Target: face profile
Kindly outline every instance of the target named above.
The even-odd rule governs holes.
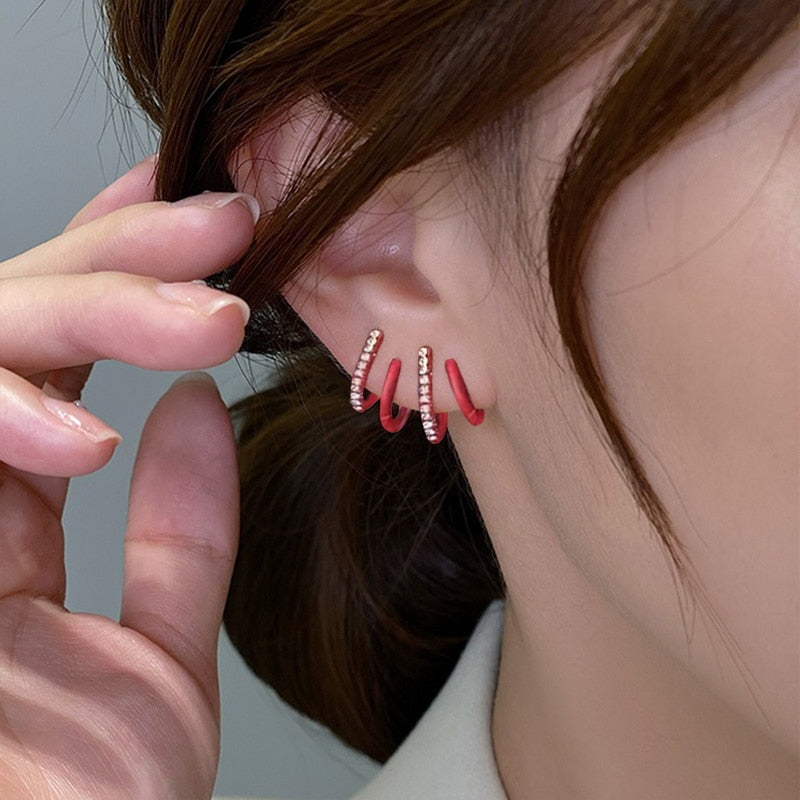
[[[800,454],[797,196],[800,155],[796,8],[781,0],[752,3],[579,3],[364,2],[181,4],[104,0],[110,47],[127,85],[162,134],[158,159],[137,166],[83,209],[62,236],[3,264],[14,307],[40,310],[37,342],[1,322],[0,400],[8,395],[0,456],[10,476],[0,500],[20,521],[9,569],[0,570],[0,620],[31,620],[14,662],[20,676],[52,673],[66,642],[93,642],[79,690],[97,714],[74,726],[126,732],[142,762],[141,776],[122,769],[109,745],[101,767],[83,745],[67,761],[89,765],[73,781],[80,792],[99,776],[122,792],[156,784],[169,796],[210,796],[220,747],[215,645],[221,623],[250,670],[297,710],[382,767],[356,799],[388,798],[791,798],[798,792]],[[162,397],[145,426],[132,482],[121,620],[98,619],[94,639],[63,609],[64,563],[41,543],[59,537],[67,477],[93,471],[112,457],[116,436],[76,403],[93,361],[102,356],[154,368],[199,369],[238,352],[267,357],[271,367],[263,387],[226,409],[209,380],[192,373]],[[67,719],[66,693],[43,688],[31,712],[0,679],[0,709],[35,751],[49,706]],[[34,761],[16,752],[6,783],[16,792]],[[113,325],[122,303],[135,322],[125,336]],[[41,775],[59,776],[56,756],[44,758]],[[133,723],[113,696],[137,710]]]

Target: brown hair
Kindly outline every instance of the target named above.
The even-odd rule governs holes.
[[[257,308],[243,348],[279,358],[277,384],[236,405],[243,498],[242,541],[225,617],[226,629],[250,666],[288,701],[373,758],[383,761],[407,734],[445,679],[484,606],[504,591],[492,550],[450,445],[431,448],[413,425],[394,437],[384,434],[371,414],[355,415],[347,404],[347,379],[279,296],[281,287],[387,179],[448,148],[460,148],[481,162],[499,139],[516,140],[522,102],[633,19],[637,27],[606,86],[598,92],[569,148],[549,212],[547,247],[549,278],[563,342],[638,503],[648,517],[680,576],[688,563],[667,516],[617,418],[590,352],[581,301],[581,276],[590,235],[606,202],[619,183],[674,136],[684,124],[734,84],[795,18],[796,3],[786,0],[721,0],[654,2],[643,0],[280,0],[105,0],[112,50],[136,98],[162,132],[157,184],[160,197],[173,199],[207,189],[232,189],[226,165],[237,147],[303,98],[315,97],[349,125],[333,145],[326,139],[325,159],[307,159],[278,205],[260,225],[252,251],[217,280]]]

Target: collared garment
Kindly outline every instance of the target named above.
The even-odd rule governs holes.
[[[494,760],[491,736],[491,719],[497,679],[503,618],[503,603],[497,602],[489,606],[476,627],[453,672],[432,704],[406,739],[373,780],[355,796],[353,800],[490,800],[507,800]]]
[[[453,672],[427,711],[406,739],[378,773],[352,800],[507,800],[495,763],[491,738],[491,719],[497,680],[503,622],[503,603],[498,601],[489,606],[479,621]]]

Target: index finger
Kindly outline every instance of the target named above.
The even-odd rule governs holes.
[[[113,271],[153,277],[172,282],[203,278],[229,265],[242,255],[252,241],[255,222],[260,212],[255,198],[241,193],[206,193],[175,202],[145,202],[123,207],[83,224],[4,262],[0,270],[0,279],[49,275],[84,274]]]
[[[64,231],[70,231],[120,208],[131,205],[153,201],[155,197],[155,171],[157,159],[154,154],[140,162],[100,192],[78,211],[66,227]]]

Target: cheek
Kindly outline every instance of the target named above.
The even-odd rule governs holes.
[[[587,275],[591,332],[612,399],[652,482],[667,507],[714,609],[740,648],[773,732],[788,742],[796,738],[798,638],[798,532],[800,524],[798,481],[800,331],[798,327],[800,244],[793,215],[797,197],[800,162],[796,138],[786,139],[787,126],[773,115],[762,125],[755,119],[681,148],[674,147],[627,183],[614,200],[600,229]],[[720,692],[758,721],[758,713],[741,678],[722,679],[711,650],[691,654],[692,666]]]

